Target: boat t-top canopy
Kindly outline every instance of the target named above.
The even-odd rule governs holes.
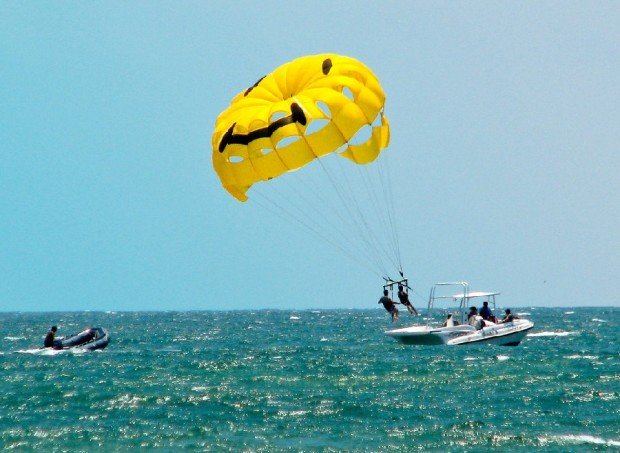
[[[469,291],[469,286],[468,282],[462,281],[456,282],[443,282],[434,284],[431,289],[428,307],[429,313],[434,307],[434,302],[438,299],[460,301],[458,309],[457,318],[461,317],[461,322],[465,321],[467,307],[469,306],[469,300],[475,298],[487,298],[492,306],[495,310],[495,296],[499,295],[501,292],[478,291]],[[461,293],[451,295],[449,294],[445,295],[437,294],[436,291],[439,287],[448,287],[451,286],[459,286],[463,289]]]
[[[466,298],[487,297],[495,296],[500,294],[502,293],[496,292],[490,292],[474,291],[466,294],[464,293],[458,294],[451,296],[447,296],[445,297],[450,297],[454,299]]]

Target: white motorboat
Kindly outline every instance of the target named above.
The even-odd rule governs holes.
[[[495,297],[501,293],[495,292],[470,292],[468,282],[446,282],[433,285],[430,292],[427,315],[429,322],[425,325],[417,325],[389,330],[384,333],[404,344],[417,345],[459,345],[479,343],[490,343],[505,346],[517,346],[535,325],[529,320],[517,318],[505,323],[496,323],[487,320],[483,321],[480,316],[474,317],[470,325],[467,320],[467,309],[474,301],[487,301],[494,312],[496,305]],[[443,324],[435,326],[431,325],[433,314],[438,309],[437,304],[447,300],[452,301],[453,311]],[[463,292],[453,295],[440,295],[448,288],[460,287]],[[387,288],[400,283],[390,281],[385,284]],[[448,314],[449,307],[443,307],[444,313]],[[455,302],[458,306],[454,307]]]

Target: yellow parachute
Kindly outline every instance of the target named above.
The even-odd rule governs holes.
[[[213,166],[224,188],[236,199],[246,202],[248,189],[257,182],[266,181],[305,166],[315,159],[336,151],[342,156],[358,164],[373,162],[389,142],[389,124],[383,113],[385,95],[377,78],[369,68],[354,58],[332,54],[322,54],[298,58],[281,66],[235,97],[228,108],[218,116],[212,138],[212,156]],[[358,145],[349,142],[364,127],[372,128],[368,140]],[[312,127],[313,121],[321,128]]]

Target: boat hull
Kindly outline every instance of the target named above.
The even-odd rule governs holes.
[[[533,327],[533,323],[527,320],[520,320],[512,323],[502,324],[484,328],[471,335],[465,336],[451,340],[446,344],[451,345],[457,345],[478,344],[482,343],[493,344],[501,346],[517,346],[525,338],[527,334]]]
[[[56,349],[70,349],[77,348],[85,350],[93,350],[104,349],[109,344],[109,335],[106,330],[100,327],[94,327],[85,330],[77,334],[55,340],[53,348]]]
[[[448,345],[452,346],[485,343],[503,346],[517,346],[533,327],[533,322],[520,319],[510,323],[502,324],[494,324],[479,330],[469,325],[433,328],[429,326],[414,326],[386,331],[385,333],[403,344],[412,345]]]

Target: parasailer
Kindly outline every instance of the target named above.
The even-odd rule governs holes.
[[[417,316],[419,315],[417,311],[409,299],[409,297],[408,293],[404,288],[402,284],[398,284],[398,297],[402,305],[405,306],[410,314],[414,314]]]
[[[379,299],[378,303],[383,305],[386,310],[391,316],[392,322],[398,321],[399,317],[399,312],[395,305],[395,302],[389,297],[389,293],[386,288],[383,292],[383,296]]]

